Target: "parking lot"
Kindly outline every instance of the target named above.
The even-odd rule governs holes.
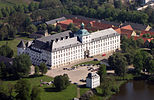
[[[48,71],[46,75],[53,77],[57,76],[58,75],[68,74],[68,75],[70,79],[71,83],[76,83],[80,85],[83,84],[85,84],[85,82],[84,82],[79,81],[83,79],[84,80],[85,80],[89,72],[93,71],[92,70],[88,70],[91,66],[93,69],[97,69],[99,67],[95,65],[96,66],[87,65],[77,67],[79,68],[72,69],[72,65],[73,66],[77,64],[89,61],[92,61],[94,59],[103,60],[101,59],[106,59],[113,53],[110,53],[105,56],[103,58],[102,55],[98,55],[93,57],[94,58],[90,58],[84,59],[78,62],[73,63],[69,65],[61,66],[61,67],[49,70]]]
[[[85,82],[81,82],[87,79],[86,78],[89,72],[91,72],[93,70],[98,68],[98,66],[91,66],[93,67],[89,66],[80,66],[77,68],[72,68],[74,69],[70,68],[61,68],[53,69],[49,71],[48,71],[47,75],[50,76],[54,77],[58,75],[68,74],[68,75],[70,79],[71,83],[76,83],[80,85],[85,84]]]

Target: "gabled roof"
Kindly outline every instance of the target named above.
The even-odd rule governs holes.
[[[132,30],[134,29],[130,26],[132,25],[127,25],[122,27],[121,28],[121,29]]]
[[[121,29],[119,28],[115,29],[114,29],[117,33],[121,34]]]
[[[121,34],[123,35],[127,35],[128,39],[129,38],[132,36],[133,30],[121,29]]]
[[[46,22],[47,25],[52,24],[54,24],[58,21],[63,21],[67,19],[65,17],[61,17],[61,18],[54,19]]]
[[[23,40],[21,40],[21,42],[16,46],[19,48],[26,48],[26,46]]]
[[[50,41],[53,40],[55,41],[56,39],[60,40],[62,36],[64,39],[66,36],[69,37],[70,37],[70,36],[72,32],[71,30],[67,30],[69,31],[65,31],[60,33],[55,34],[45,37],[43,37],[36,40],[38,40],[44,42]]]
[[[135,30],[141,31],[146,29],[148,25],[139,24],[135,23],[128,22],[124,23],[123,23],[122,27],[127,25],[131,25],[131,27]]]
[[[69,19],[62,21],[61,21],[58,23],[69,25],[69,24],[74,22],[72,21],[74,20]]]

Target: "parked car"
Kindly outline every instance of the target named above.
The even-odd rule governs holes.
[[[102,56],[106,56],[106,54],[102,54]]]
[[[86,82],[87,81],[83,79],[79,80],[82,82]]]
[[[98,59],[93,59],[93,61],[98,61]]]
[[[67,70],[67,68],[63,68],[63,70]]]
[[[93,56],[90,56],[90,58],[93,58]]]

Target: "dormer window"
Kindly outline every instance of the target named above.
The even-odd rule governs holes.
[[[56,42],[58,42],[58,38],[56,38]]]
[[[63,37],[61,37],[61,40],[63,40]]]
[[[68,36],[64,37],[67,39],[68,39]]]

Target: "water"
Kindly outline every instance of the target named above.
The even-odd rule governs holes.
[[[153,84],[148,84],[144,81],[129,81],[129,82],[125,84],[120,87],[120,92],[113,96],[112,97],[110,100],[154,100],[154,84],[152,85]]]

